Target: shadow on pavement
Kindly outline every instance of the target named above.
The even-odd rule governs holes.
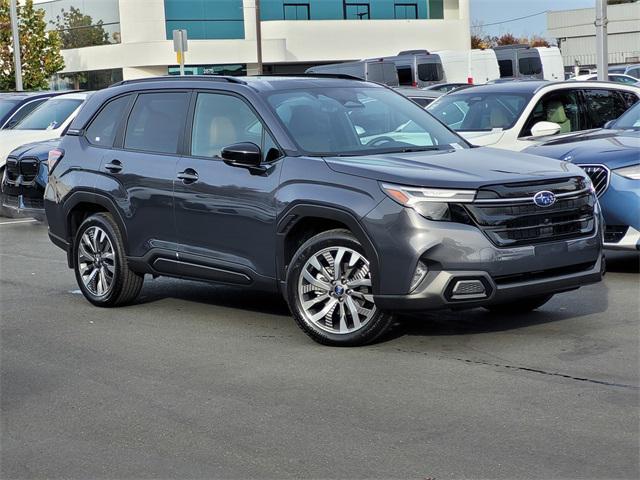
[[[640,252],[630,252],[610,251],[606,251],[605,254],[607,266],[607,271],[613,273],[640,273]]]

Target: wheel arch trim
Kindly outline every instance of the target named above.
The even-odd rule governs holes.
[[[345,225],[361,244],[368,258],[372,272],[373,290],[377,294],[379,285],[379,260],[376,247],[356,216],[344,209],[331,205],[303,202],[291,205],[279,217],[276,228],[277,240],[277,249],[276,256],[278,281],[286,282],[287,268],[285,259],[286,255],[286,241],[288,233],[301,221],[308,218],[318,218],[335,221]]]

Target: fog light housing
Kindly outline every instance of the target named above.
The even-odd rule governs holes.
[[[428,266],[421,261],[419,261],[414,274],[410,287],[410,293],[413,292],[424,278],[428,272]]]

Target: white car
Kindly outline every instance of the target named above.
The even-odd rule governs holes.
[[[75,93],[59,95],[48,100],[40,105],[11,129],[5,130],[0,130],[0,178],[5,166],[7,157],[15,148],[26,144],[55,138],[60,136],[75,117],[84,101],[89,96],[88,92]]]
[[[554,135],[562,135],[602,127],[608,122],[617,118],[640,99],[640,88],[621,84],[598,82],[560,82],[528,81],[501,83],[474,87],[452,92],[439,98],[427,107],[428,111],[472,144],[519,151],[547,140]]]
[[[638,79],[626,74],[622,74],[608,73],[608,81],[610,82],[634,85],[638,82]],[[597,72],[593,74],[588,74],[576,76],[569,79],[571,81],[598,81],[598,77]]]

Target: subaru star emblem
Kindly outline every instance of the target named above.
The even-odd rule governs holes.
[[[548,191],[540,191],[534,195],[533,200],[536,205],[540,207],[548,207],[552,205],[556,202],[556,196],[552,192]]]

